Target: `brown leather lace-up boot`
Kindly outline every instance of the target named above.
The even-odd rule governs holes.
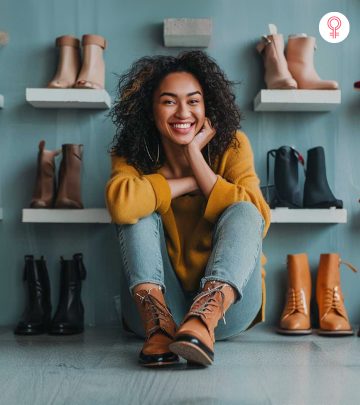
[[[349,268],[355,272],[357,271],[352,265],[344,261],[335,253],[331,253],[329,254],[321,254],[318,269],[316,291],[316,297],[319,310],[320,326],[318,333],[322,335],[353,335],[354,333],[349,321],[348,315],[344,305],[344,298],[341,290],[340,281],[340,264],[346,264]]]
[[[83,206],[81,199],[81,173],[82,159],[83,145],[69,144],[62,144],[62,153],[63,155],[59,172],[59,184],[58,191],[55,203],[55,208],[81,209]]]
[[[58,150],[52,151],[45,149],[45,141],[41,140],[39,144],[39,148],[37,166],[37,172],[35,186],[32,199],[30,204],[31,208],[51,208],[54,202],[55,188],[55,157],[62,151]]]
[[[215,281],[211,281],[206,283],[202,292],[196,296],[192,305],[177,333],[176,332],[175,341],[170,346],[170,350],[184,358],[190,362],[206,365],[211,365],[214,359],[214,346],[215,338],[214,331],[220,319],[223,318],[225,323],[225,312],[235,300],[235,291],[230,285],[222,282]]]
[[[178,356],[169,350],[169,345],[173,340],[176,330],[176,326],[171,313],[164,300],[163,294],[160,288],[154,287],[148,290],[140,290],[134,293],[134,298],[139,312],[142,319],[146,335],[146,339],[142,349],[139,355],[139,363],[145,366],[160,366],[173,364],[179,361]]]
[[[285,306],[281,316],[280,325],[277,331],[282,334],[295,335],[309,334],[313,331],[311,330],[310,313],[311,287],[311,278],[309,265],[307,256],[304,252],[300,254],[291,255],[287,255],[288,285],[287,298]]]

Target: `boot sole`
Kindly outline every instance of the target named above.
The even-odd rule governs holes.
[[[275,331],[279,334],[286,335],[308,335],[312,334],[312,329],[298,330],[288,330],[279,328]]]
[[[338,337],[345,336],[352,336],[354,335],[354,331],[352,330],[334,331],[330,331],[318,329],[318,335],[331,336],[335,337],[338,336]]]
[[[176,364],[180,363],[179,362],[179,360],[175,360],[177,361],[161,362],[146,363],[141,363],[140,361],[140,365],[144,367],[164,367]]]
[[[201,348],[194,344],[186,341],[179,341],[171,343],[169,347],[172,352],[180,356],[185,359],[189,362],[199,364],[206,366],[211,365],[213,361]]]

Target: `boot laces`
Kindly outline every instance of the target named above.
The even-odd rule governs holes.
[[[169,332],[167,327],[169,322],[169,317],[173,322],[173,317],[166,305],[162,304],[157,298],[150,294],[152,289],[148,289],[144,295],[137,293],[136,294],[139,298],[141,303],[144,307],[146,316],[145,321],[146,327],[145,327],[147,338],[150,338],[156,331],[161,330],[168,334]],[[151,327],[146,325],[154,325]]]
[[[336,285],[336,286],[332,287],[328,287],[324,288],[325,292],[324,303],[324,307],[325,309],[324,314],[321,319],[322,321],[332,309],[347,320],[348,319],[346,311],[344,305],[344,299],[340,287]],[[354,272],[357,272],[357,269],[349,262],[345,261],[340,258],[339,265],[344,264],[350,269]]]
[[[195,315],[202,317],[206,319],[213,317],[220,304],[221,317],[226,325],[224,306],[224,302],[225,296],[222,290],[223,286],[217,286],[217,287],[204,291],[197,296],[192,304],[190,314]],[[221,298],[220,303],[217,298],[219,292],[220,294]]]
[[[308,310],[304,290],[302,289],[295,290],[294,288],[289,288],[288,292],[287,301],[284,313],[283,319],[284,319],[296,312],[303,313],[304,315],[308,315]]]

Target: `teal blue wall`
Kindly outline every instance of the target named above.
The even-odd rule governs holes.
[[[66,33],[79,37],[86,33],[97,33],[107,37],[109,47],[106,51],[106,87],[113,96],[116,83],[115,73],[122,73],[136,58],[150,54],[176,54],[178,49],[165,49],[162,44],[162,21],[169,17],[212,17],[214,26],[213,37],[208,52],[218,61],[231,79],[243,82],[236,90],[238,103],[244,112],[243,128],[250,138],[254,150],[258,175],[265,181],[265,154],[267,150],[286,144],[294,145],[305,154],[310,147],[321,145],[325,146],[329,181],[337,197],[343,199],[348,212],[348,223],[337,225],[273,225],[264,244],[264,250],[268,258],[267,275],[268,294],[267,321],[275,324],[280,313],[284,296],[286,253],[308,252],[314,275],[320,253],[333,251],[360,268],[359,245],[360,208],[357,201],[360,194],[360,94],[352,90],[352,83],[360,78],[360,2],[356,0],[271,0],[183,0],[179,1],[163,0],[61,0],[0,0],[0,30],[9,32],[10,42],[6,47],[0,48],[0,93],[4,95],[6,106],[0,113],[0,205],[4,210],[4,218],[0,225],[0,325],[15,324],[23,308],[24,292],[21,279],[24,254],[46,255],[53,288],[53,305],[57,303],[60,254],[69,257],[77,251],[83,252],[88,270],[88,277],[83,292],[87,324],[104,324],[117,322],[112,298],[119,292],[119,255],[113,227],[108,225],[21,224],[21,209],[28,206],[32,193],[36,167],[37,146],[40,139],[45,139],[49,149],[59,148],[63,143],[84,143],[83,201],[86,207],[104,207],[104,185],[109,175],[109,161],[106,151],[114,133],[114,127],[103,111],[59,110],[36,109],[25,103],[25,87],[43,87],[52,76],[56,65],[55,38]],[[262,63],[254,48],[259,37],[266,32],[268,23],[276,23],[283,34],[305,32],[318,38],[315,64],[321,77],[338,80],[342,89],[342,104],[332,113],[253,113],[252,99],[264,85],[262,79]],[[351,29],[348,39],[339,44],[328,44],[320,38],[317,27],[321,16],[330,11],[340,11],[349,17]],[[342,283],[351,320],[357,324],[360,320],[360,277],[345,268],[342,272]]]

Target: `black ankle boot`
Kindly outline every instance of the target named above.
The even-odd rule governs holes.
[[[307,163],[306,178],[304,188],[304,208],[331,208],[329,207],[343,208],[343,201],[336,199],[331,190],[328,183],[326,174],[325,157],[323,147],[319,146],[308,150],[307,157]]]
[[[41,334],[47,332],[50,324],[51,316],[50,284],[45,260],[42,256],[40,260],[34,260],[34,256],[26,254],[23,280],[27,282],[28,290],[28,301],[24,312],[14,331],[15,334],[20,335],[32,335]]]
[[[290,146],[282,146],[282,147],[268,151],[267,156],[267,185],[265,188],[265,197],[271,208],[279,207],[298,208],[302,208],[302,193],[299,181],[299,176],[298,169],[299,163],[304,165],[303,158],[300,153]],[[274,171],[274,186],[269,186],[270,168],[270,156],[275,158]],[[269,196],[269,192],[270,188],[273,189],[273,195],[271,199]]]
[[[86,277],[86,271],[82,259],[82,254],[80,253],[74,255],[72,260],[64,260],[61,256],[61,268],[60,289],[59,304],[51,325],[49,334],[64,335],[82,333],[84,328],[84,308],[81,299],[81,283]]]

